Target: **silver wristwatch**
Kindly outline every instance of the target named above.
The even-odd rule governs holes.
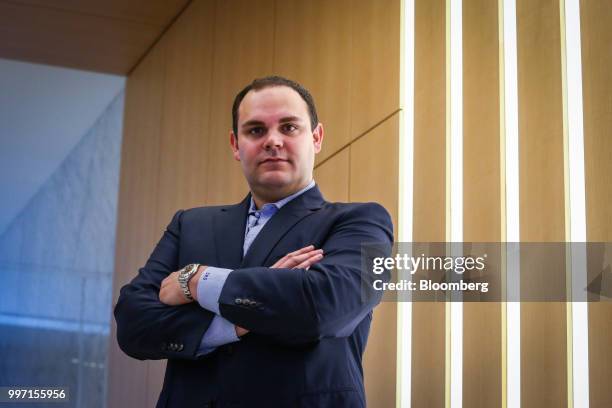
[[[188,283],[192,277],[196,274],[198,270],[201,265],[199,264],[189,264],[180,270],[179,269],[178,277],[178,281],[182,290],[188,300],[194,300],[189,289]]]

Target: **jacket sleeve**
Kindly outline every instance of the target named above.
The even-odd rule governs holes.
[[[202,308],[195,302],[177,306],[168,306],[159,301],[159,291],[162,280],[172,272],[179,269],[178,260],[181,218],[183,210],[176,213],[144,267],[140,269],[138,275],[128,284],[122,287],[114,312],[117,325],[117,340],[120,347],[127,355],[140,360],[173,358],[186,359],[195,359],[202,338],[213,318],[214,314]]]
[[[228,275],[219,300],[221,315],[233,323],[260,335],[268,336],[286,344],[308,344],[327,337],[348,337],[355,328],[381,300],[382,292],[374,290],[371,283],[376,277],[371,272],[371,259],[375,256],[390,256],[393,240],[393,228],[390,216],[381,205],[369,203],[355,206],[344,214],[333,227],[323,245],[324,257],[321,262],[313,265],[309,270],[259,267],[237,269]],[[362,258],[362,244],[377,244],[368,251],[368,256]]]

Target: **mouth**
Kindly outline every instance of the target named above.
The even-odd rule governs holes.
[[[260,164],[269,163],[275,163],[288,162],[288,160],[279,158],[268,158],[261,161]]]

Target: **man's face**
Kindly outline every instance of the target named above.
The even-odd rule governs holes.
[[[253,193],[264,199],[278,199],[291,194],[306,186],[312,178],[315,154],[320,152],[323,135],[323,129],[321,123],[312,131],[307,105],[297,92],[287,86],[274,86],[247,93],[239,106],[238,115],[238,135],[230,134],[230,141],[235,159],[241,162],[242,170]]]

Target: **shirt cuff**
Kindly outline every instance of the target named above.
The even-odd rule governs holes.
[[[197,299],[199,304],[204,308],[220,316],[219,307],[219,298],[227,277],[232,271],[231,269],[213,267],[208,266],[202,274],[197,286]]]
[[[221,316],[215,316],[212,321],[202,339],[197,354],[199,356],[207,354],[213,351],[218,347],[230,343],[235,342],[240,340],[236,334],[235,325]]]

